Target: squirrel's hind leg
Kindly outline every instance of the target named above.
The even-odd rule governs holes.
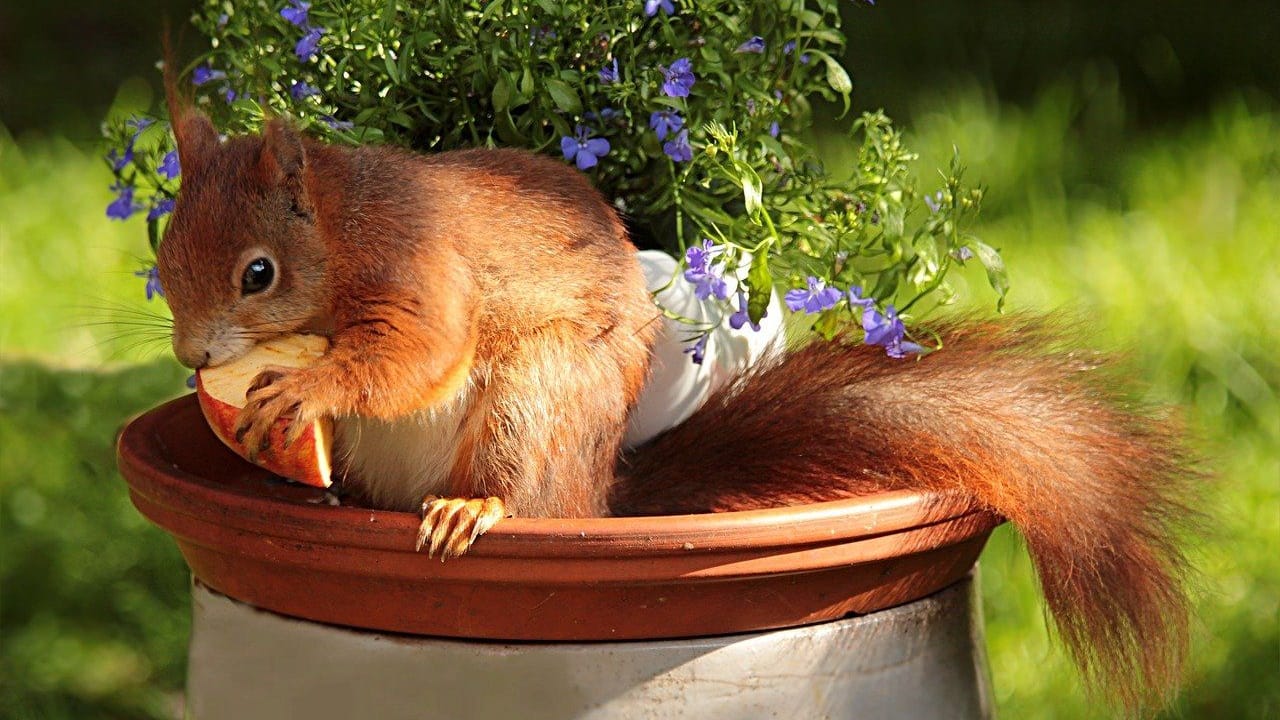
[[[635,376],[643,380],[647,348],[635,342],[637,359],[627,357],[627,346],[608,337],[584,337],[581,329],[568,322],[555,324],[510,340],[502,354],[489,361],[470,413],[464,423],[446,493],[464,497],[498,496],[521,517],[600,517],[607,513],[606,501],[634,391],[629,386],[627,373],[635,367]]]

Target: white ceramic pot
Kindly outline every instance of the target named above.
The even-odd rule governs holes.
[[[285,617],[233,601],[197,583],[193,587],[193,624],[185,715],[192,720],[240,720],[275,719],[484,720],[509,717],[524,720],[630,720],[634,718],[951,718],[957,720],[990,718],[992,705],[975,580],[966,579],[922,600],[863,616],[770,632],[693,639],[607,643],[524,643],[474,642],[358,631]]]
[[[690,326],[665,317],[654,351],[650,378],[631,416],[625,446],[635,447],[686,419],[705,402],[711,393],[773,348],[781,349],[783,342],[783,310],[775,292],[771,297],[769,308],[757,332],[746,325],[740,330],[733,330],[726,322],[719,325],[709,339],[702,364],[695,364],[685,351],[689,346]],[[641,251],[639,255],[650,292],[667,286],[657,297],[662,305],[677,314],[699,321],[715,321],[720,310],[695,298],[693,285],[677,274],[678,262],[662,251]]]

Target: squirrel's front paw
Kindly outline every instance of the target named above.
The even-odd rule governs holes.
[[[479,536],[491,528],[508,514],[503,501],[495,496],[482,499],[441,498],[429,495],[422,503],[422,519],[415,549],[420,550],[427,544],[429,558],[439,553],[441,561],[461,555],[467,551]]]
[[[261,371],[250,386],[246,394],[247,404],[241,409],[236,426],[236,440],[243,445],[251,461],[270,447],[273,428],[280,419],[285,418],[284,443],[286,447],[296,441],[311,423],[323,414],[315,401],[315,393],[308,380],[308,370],[271,366]]]

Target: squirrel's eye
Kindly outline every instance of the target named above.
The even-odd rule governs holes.
[[[259,292],[269,287],[274,277],[274,269],[270,260],[264,257],[253,260],[246,266],[242,276],[241,285],[242,296]]]

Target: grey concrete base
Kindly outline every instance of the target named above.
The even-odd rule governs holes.
[[[975,580],[967,580],[924,600],[868,616],[774,632],[688,640],[588,644],[511,644],[381,635],[301,621],[254,609],[195,583],[187,701],[191,720],[252,720],[256,719],[505,720],[688,718],[806,720],[812,718],[988,718],[992,708]]]

